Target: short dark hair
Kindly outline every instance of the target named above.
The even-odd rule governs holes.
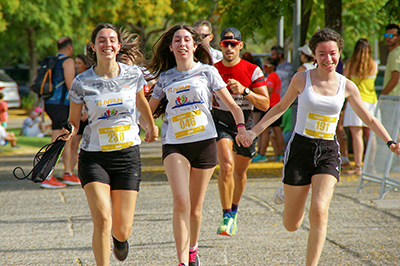
[[[72,39],[69,37],[64,37],[60,38],[57,42],[57,46],[58,50],[62,50],[66,48],[70,45],[72,46],[73,44]]]
[[[196,21],[193,25],[193,28],[204,26],[207,26],[208,27],[210,31],[212,31],[212,27],[211,23],[207,20],[203,19],[204,20],[200,20]]]
[[[331,41],[336,42],[340,53],[343,50],[344,46],[344,41],[340,34],[335,31],[335,30],[328,28],[324,28],[316,31],[309,41],[309,46],[314,55],[318,44],[322,42],[326,42]]]
[[[272,47],[271,50],[272,52],[274,49],[277,54],[280,54],[278,53],[282,54],[282,58],[284,58],[284,51],[283,47],[279,46],[280,45],[276,45]]]
[[[386,26],[386,30],[395,29],[396,29],[396,32],[399,36],[400,32],[400,27],[396,24],[389,24]]]

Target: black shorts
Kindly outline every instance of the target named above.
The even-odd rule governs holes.
[[[52,121],[52,129],[55,130],[61,130],[62,128],[62,123],[66,120],[68,119],[70,106],[60,105],[46,104],[45,107],[45,111]]]
[[[295,134],[290,140],[285,152],[283,172],[283,183],[290,185],[302,186],[311,184],[311,177],[317,174],[329,174],[334,176],[339,182],[340,178],[340,163],[341,165],[339,146],[335,136],[335,140],[314,139]]]
[[[217,156],[216,139],[210,139],[191,143],[179,144],[164,144],[162,147],[162,158],[163,160],[169,155],[173,153],[178,153],[187,158],[193,168],[205,169],[214,168],[217,164]]]
[[[91,182],[99,182],[110,185],[110,190],[132,190],[139,191],[139,187],[141,179],[141,166],[139,145],[137,145],[122,150],[107,152],[89,152],[81,149],[79,156],[78,169],[78,174],[81,181],[82,187]]]
[[[253,140],[253,143],[249,147],[239,146],[236,143],[235,138],[237,134],[236,128],[234,129],[231,127],[218,120],[214,119],[214,121],[216,128],[218,134],[217,141],[223,138],[227,138],[232,140],[233,144],[233,151],[237,154],[246,157],[253,158],[256,153],[255,144],[256,146],[257,138]],[[250,129],[253,125],[254,123],[252,120],[250,124],[246,124],[246,129]]]

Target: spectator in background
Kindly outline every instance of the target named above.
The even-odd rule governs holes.
[[[213,40],[214,36],[212,33],[212,26],[210,22],[206,20],[199,20],[194,23],[193,26],[194,29],[201,38],[202,36],[202,41],[205,46],[208,50],[212,58],[214,64],[219,61],[222,60],[222,52],[211,47],[210,42]]]
[[[386,26],[386,32],[384,35],[385,40],[389,48],[389,52],[387,60],[386,67],[384,75],[383,89],[381,93],[382,95],[387,94],[396,96],[400,96],[400,84],[399,80],[400,74],[400,49],[399,45],[400,37],[399,38],[400,31],[400,27],[396,24],[390,24]]]
[[[7,128],[8,114],[8,106],[6,101],[4,99],[3,101],[4,95],[1,91],[0,93],[0,124],[5,128]]]
[[[19,146],[17,146],[17,138],[14,133],[15,132],[7,132],[5,128],[4,127],[0,125],[0,146],[5,146],[9,141],[11,145],[11,148],[19,148]]]
[[[71,57],[73,54],[73,44],[71,38],[67,37],[62,37],[57,42],[57,48],[58,50],[57,55],[59,59],[53,72],[53,82],[58,85],[54,91],[53,96],[45,101],[45,110],[52,122],[52,140],[54,142],[61,132],[63,122],[68,119],[70,102],[67,98],[70,87],[76,74],[74,61]],[[62,154],[64,169],[63,181],[59,182],[53,175],[40,184],[42,188],[49,188],[53,189],[66,187],[66,185],[80,185],[79,179],[72,173],[71,156],[71,142],[67,141]]]
[[[244,52],[242,55],[242,59],[243,59],[253,64],[255,64],[255,60],[253,56],[250,52]]]
[[[314,58],[311,50],[307,44],[306,44],[298,49],[299,53],[300,51],[300,60],[303,64],[302,65],[298,67],[297,72],[303,71],[309,69],[314,69],[315,67],[314,62]]]
[[[79,130],[76,135],[73,136],[71,140],[71,155],[72,173],[74,169],[78,159],[78,152],[80,140],[82,139],[83,132],[85,128],[88,124],[88,118],[87,113],[84,106],[83,106],[80,123]],[[77,54],[76,58],[75,59],[75,64],[77,75],[82,73],[88,69],[89,69],[91,65],[90,64],[88,58],[83,54]]]
[[[283,161],[283,153],[284,143],[281,126],[282,118],[280,117],[266,129],[262,133],[258,139],[258,154],[252,160],[252,162],[264,162],[268,160],[265,154],[269,144],[270,140],[270,134],[271,128],[274,135],[275,142],[273,144],[274,152],[275,156],[271,159],[274,161]],[[266,58],[264,66],[264,70],[268,75],[266,80],[268,92],[270,96],[270,107],[267,112],[262,112],[260,118],[264,116],[270,109],[280,101],[280,97],[281,81],[279,77],[275,71],[276,65],[272,64],[276,61]],[[260,119],[254,122],[257,123]]]
[[[343,74],[357,85],[359,91],[364,104],[371,114],[374,114],[377,106],[377,101],[378,101],[375,89],[375,82],[378,71],[378,65],[376,61],[374,61],[372,54],[372,48],[367,39],[359,39],[356,44],[353,53],[345,66]],[[370,130],[357,115],[349,104],[347,104],[344,113],[343,127],[348,127],[351,133],[355,166],[354,169],[346,172],[348,174],[361,174],[361,165],[364,152],[364,147],[363,132],[367,143],[370,135]]]
[[[42,114],[43,110],[42,108],[38,107],[34,109],[36,110],[32,110],[28,116],[24,121],[22,126],[21,135],[28,136],[37,137],[41,137],[45,136],[46,129],[45,125],[44,125],[40,115]]]
[[[274,64],[277,65],[276,70],[276,72],[279,76],[281,80],[281,88],[280,95],[282,99],[288,88],[290,82],[293,75],[293,68],[292,64],[286,61],[284,57],[284,49],[277,45],[271,48],[271,55],[270,57]]]

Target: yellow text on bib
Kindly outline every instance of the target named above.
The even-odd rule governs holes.
[[[335,133],[337,117],[331,116],[326,116],[313,113],[308,113],[308,114],[304,131],[304,134],[314,137],[318,138],[327,139],[333,139]]]
[[[130,133],[131,125],[123,125],[119,126],[104,128],[99,128],[99,136],[100,146],[102,151],[109,151],[118,150],[122,149],[127,148],[133,145],[133,137]]]
[[[205,130],[204,119],[201,113],[200,109],[197,110],[188,112],[172,117],[173,127],[174,132],[175,134],[175,138],[179,138],[197,133]]]

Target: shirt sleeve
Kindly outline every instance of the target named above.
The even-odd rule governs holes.
[[[81,81],[76,77],[75,77],[71,85],[67,98],[77,104],[82,104],[83,102],[83,98],[84,94],[83,93],[83,89]]]
[[[251,80],[252,80],[252,88],[256,88],[264,86],[266,86],[266,80],[264,75],[260,67],[257,66],[254,70]]]
[[[208,75],[209,79],[209,85],[212,91],[217,91],[227,86],[227,85],[223,80],[218,70],[214,66],[210,66],[210,70]]]
[[[161,100],[162,99],[166,97],[166,95],[164,91],[163,92],[162,76],[159,77],[161,78],[159,78],[154,86],[152,96],[153,98]]]

